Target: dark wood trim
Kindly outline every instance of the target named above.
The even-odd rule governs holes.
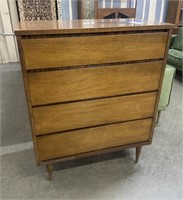
[[[169,0],[168,2],[168,6],[166,18],[166,22],[175,24],[175,28],[176,27],[180,24],[179,23],[180,18],[182,18],[181,14],[182,2],[183,4],[182,0]]]
[[[118,124],[132,122],[143,120],[148,119],[152,119],[152,117],[147,117],[149,118],[143,118],[124,121],[120,121],[112,123],[103,124],[91,126],[80,128],[72,129],[61,131],[55,132],[51,132],[43,134],[40,134],[35,137],[40,137],[38,138],[42,137],[56,134],[68,133],[68,134],[75,131],[82,130],[86,130],[91,128],[95,128],[107,126]]]
[[[32,73],[39,73],[51,71],[72,70],[86,68],[94,68],[101,67],[106,66],[104,67],[117,66],[123,65],[138,64],[147,62],[151,62],[153,64],[155,62],[161,61],[164,59],[160,58],[157,58],[159,59],[150,59],[146,60],[130,61],[122,62],[108,63],[100,64],[84,65],[78,65],[77,67],[75,66],[58,67],[48,68],[40,68],[27,70],[27,72]]]
[[[175,26],[172,24],[166,24],[168,25],[163,25],[158,27],[155,25],[150,26],[146,25],[140,27],[136,26],[129,28],[125,27],[113,28],[99,28],[98,30],[96,29],[89,29],[91,28],[85,29],[83,27],[82,33],[90,34],[93,33],[105,33],[110,32],[114,33],[119,32],[129,31],[130,28],[132,32],[133,31],[145,31],[149,29],[152,30],[168,30]],[[56,30],[57,29],[53,30],[45,30],[43,31],[39,30],[35,32],[34,30],[27,30],[29,31],[24,30],[18,31],[20,30],[15,30],[15,33],[17,36],[20,35],[28,36],[32,35],[53,35],[64,34],[61,36],[68,34],[78,34],[81,32],[77,29],[75,29],[71,31],[67,29],[59,30],[60,29]]]
[[[43,38],[43,35],[31,35],[33,36],[26,35],[22,35],[22,39],[35,39],[52,38],[64,38],[79,37],[83,37],[98,36],[102,36],[100,37],[107,35],[107,36],[112,35],[124,35],[128,34],[129,35],[138,34],[155,33],[163,33],[168,31],[165,29],[158,30],[154,29],[155,30],[144,30],[128,31],[124,31],[112,32],[108,32],[92,33],[87,33],[81,34],[83,33],[79,34],[77,33],[71,34],[73,33],[69,34],[56,34],[50,35],[45,34]],[[110,64],[112,63],[108,63],[106,64]]]
[[[120,97],[140,94],[144,94],[148,93],[157,92],[157,90],[150,90],[148,91],[144,91],[138,92],[128,93],[116,95],[110,96],[102,96],[94,98],[84,99],[75,100],[71,101],[66,101],[53,103],[45,104],[39,104],[31,106],[34,108],[39,107],[51,106],[64,104],[75,103],[81,102],[85,102],[93,100],[99,100],[111,98]],[[120,123],[122,122],[118,122],[116,123]],[[104,125],[108,125],[110,124],[106,124]]]

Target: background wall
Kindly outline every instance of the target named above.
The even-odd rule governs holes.
[[[145,20],[159,21],[160,22],[165,20],[167,10],[167,6],[168,0],[137,0],[137,7],[136,18],[140,19]],[[15,0],[0,0],[0,32],[3,33],[12,33],[16,27],[18,22],[18,18],[16,5]],[[16,39],[12,36],[4,36],[0,34],[0,63],[15,62],[19,61],[19,58],[17,48]],[[59,18],[66,19],[78,19],[78,0],[58,0],[61,2],[61,6],[60,11],[58,11]],[[124,0],[99,0],[100,7],[114,7],[125,6]],[[94,0],[85,0],[84,2],[85,12],[85,18],[94,18]],[[135,0],[132,0],[132,8],[135,4]]]
[[[0,0],[0,41],[0,63],[15,62],[17,62],[19,59],[17,52],[16,41],[14,35],[10,34],[13,33],[13,27],[11,18],[16,21],[17,17],[16,8],[14,4],[15,4],[15,1],[13,0],[8,1],[6,0]],[[11,3],[11,10],[9,4],[9,3]],[[11,15],[10,14],[11,11]],[[10,16],[12,15],[12,17]]]
[[[136,18],[144,20],[149,20],[161,22],[164,22],[165,20],[166,15],[167,11],[168,1],[166,0],[140,0],[138,1],[137,2],[137,9]]]

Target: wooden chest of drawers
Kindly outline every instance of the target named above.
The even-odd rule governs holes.
[[[15,31],[17,37],[26,94],[32,128],[32,134],[36,158],[38,165],[45,164],[51,178],[51,168],[50,164],[64,160],[77,158],[107,152],[119,150],[123,148],[136,147],[136,162],[138,159],[142,145],[151,144],[157,109],[166,60],[166,56],[171,33],[172,25],[168,24],[158,24],[144,23],[139,25],[131,20],[78,20],[73,21],[69,21],[25,22],[20,24],[20,28]]]

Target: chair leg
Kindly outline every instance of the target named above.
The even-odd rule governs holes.
[[[135,163],[139,163],[138,162],[141,152],[142,147],[136,147],[136,156]]]
[[[158,124],[159,123],[159,119],[160,117],[161,111],[158,111],[157,116],[156,123]]]
[[[53,169],[52,171],[52,165],[48,164],[47,166],[46,164],[46,167],[48,175],[48,180],[51,181],[52,179],[52,173]]]

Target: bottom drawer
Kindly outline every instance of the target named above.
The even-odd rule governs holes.
[[[37,137],[37,142],[40,160],[45,160],[63,157],[88,152],[100,150],[124,145],[131,144],[138,142],[148,141],[150,134],[152,122],[152,119],[143,119],[145,120],[140,120],[123,123],[116,124],[98,127],[68,132],[63,133]]]

